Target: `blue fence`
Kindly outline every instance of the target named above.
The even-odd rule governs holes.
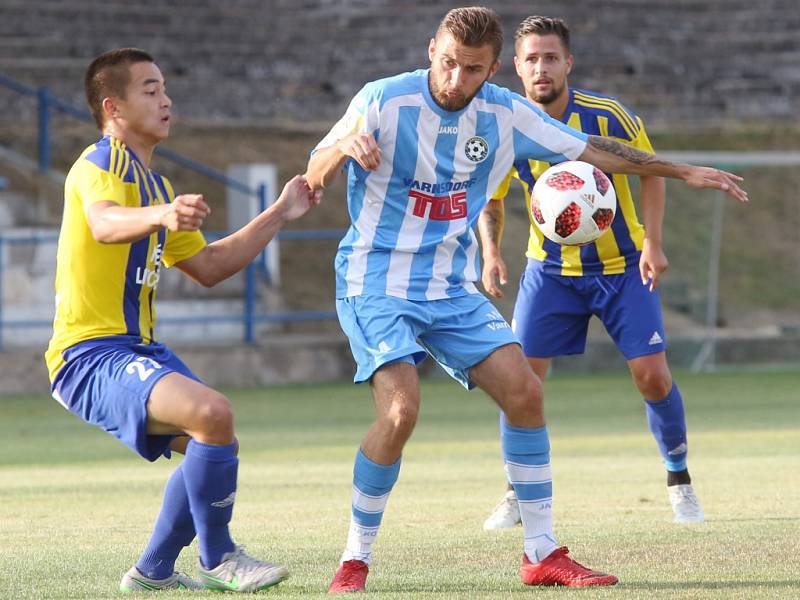
[[[255,343],[255,325],[262,323],[300,322],[329,320],[337,317],[334,310],[292,310],[263,313],[256,312],[258,271],[264,266],[257,261],[253,261],[245,268],[245,281],[242,313],[238,315],[233,314],[217,315],[210,314],[196,315],[189,317],[164,317],[159,319],[159,323],[166,324],[195,323],[199,321],[206,323],[242,322],[242,338],[245,343]],[[23,236],[9,236],[0,234],[0,300],[3,297],[3,266],[8,247],[17,245],[57,243],[57,234],[46,234]],[[7,330],[36,327],[52,327],[52,319],[5,319],[3,302],[0,301],[0,350],[4,349],[4,338]],[[284,232],[279,233],[278,239],[293,240],[311,240],[338,239],[342,232],[338,230],[309,230]],[[211,239],[223,237],[223,232],[212,232],[206,235]]]
[[[242,339],[246,343],[253,343],[255,339],[255,327],[258,323],[273,322],[295,322],[328,320],[335,318],[335,310],[294,310],[257,313],[257,281],[259,277],[271,281],[266,258],[264,251],[245,268],[245,287],[243,299],[243,313],[239,315],[206,315],[181,318],[164,318],[159,321],[166,324],[195,321],[201,319],[206,322],[241,322],[243,327]],[[50,141],[51,131],[50,119],[53,112],[64,114],[81,121],[92,122],[92,117],[88,111],[78,108],[56,97],[45,87],[35,88],[0,73],[0,85],[20,95],[36,99],[38,120],[37,141],[39,170],[48,171],[51,163]],[[261,211],[267,207],[267,188],[263,184],[254,188],[206,165],[173,151],[163,148],[156,148],[156,154],[191,171],[204,176],[244,195],[257,198]],[[14,244],[55,243],[57,236],[3,236],[0,232],[0,350],[2,350],[4,330],[25,327],[50,327],[52,320],[5,320],[3,314],[3,266],[6,247]],[[277,240],[311,240],[340,239],[345,232],[341,230],[294,230],[279,232]],[[217,233],[215,237],[225,235]]]

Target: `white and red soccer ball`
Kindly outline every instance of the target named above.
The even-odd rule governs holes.
[[[557,243],[567,245],[583,245],[593,242],[608,230],[614,218],[617,204],[615,191],[611,182],[604,172],[590,164],[580,161],[568,161],[550,167],[540,175],[535,184],[531,196],[530,211],[533,220],[547,238]]]

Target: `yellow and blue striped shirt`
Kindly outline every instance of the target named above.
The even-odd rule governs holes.
[[[494,200],[503,200],[507,194],[512,177],[519,180],[524,190],[530,223],[530,236],[526,254],[529,258],[543,262],[545,272],[567,276],[577,276],[595,274],[618,274],[637,265],[644,238],[644,229],[637,216],[627,175],[610,174],[616,191],[618,208],[610,229],[595,242],[581,247],[560,245],[544,237],[534,222],[530,209],[530,194],[537,177],[551,165],[541,161],[523,160],[515,162],[514,167],[493,196]],[[654,152],[641,119],[632,113],[614,98],[579,89],[570,89],[569,102],[562,121],[571,127],[587,134],[612,138],[649,153]]]
[[[56,308],[53,334],[45,357],[51,381],[63,365],[62,351],[82,341],[111,336],[129,336],[137,343],[150,343],[155,340],[154,329],[156,319],[154,301],[162,263],[168,267],[196,254],[206,246],[205,240],[200,232],[174,232],[161,229],[133,243],[103,244],[95,240],[88,225],[87,212],[92,204],[101,201],[111,201],[123,207],[141,207],[167,203],[174,199],[174,192],[168,180],[145,167],[131,150],[119,140],[110,136],[106,136],[86,149],[72,167],[66,179],[64,211],[58,246],[55,288],[56,294]]]

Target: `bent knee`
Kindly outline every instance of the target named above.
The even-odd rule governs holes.
[[[528,421],[532,417],[541,418],[543,414],[543,389],[540,380],[531,372],[530,376],[522,377],[508,387],[505,394],[504,411],[508,419],[512,422]]]
[[[650,372],[637,375],[636,380],[636,384],[638,389],[644,398],[649,401],[659,401],[665,398],[669,393],[673,385],[672,377],[669,372],[664,373],[658,372]]]
[[[206,433],[230,431],[231,433],[233,429],[233,411],[229,400],[223,395],[216,392],[211,392],[198,403],[195,413],[196,427],[200,430]]]
[[[419,410],[417,406],[409,404],[397,404],[386,414],[386,419],[390,428],[398,432],[405,432],[409,434],[413,431],[417,421]]]

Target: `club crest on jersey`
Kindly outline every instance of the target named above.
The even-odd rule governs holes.
[[[479,136],[475,136],[466,141],[464,150],[467,158],[471,161],[477,163],[482,162],[488,156],[489,146],[485,139]]]

